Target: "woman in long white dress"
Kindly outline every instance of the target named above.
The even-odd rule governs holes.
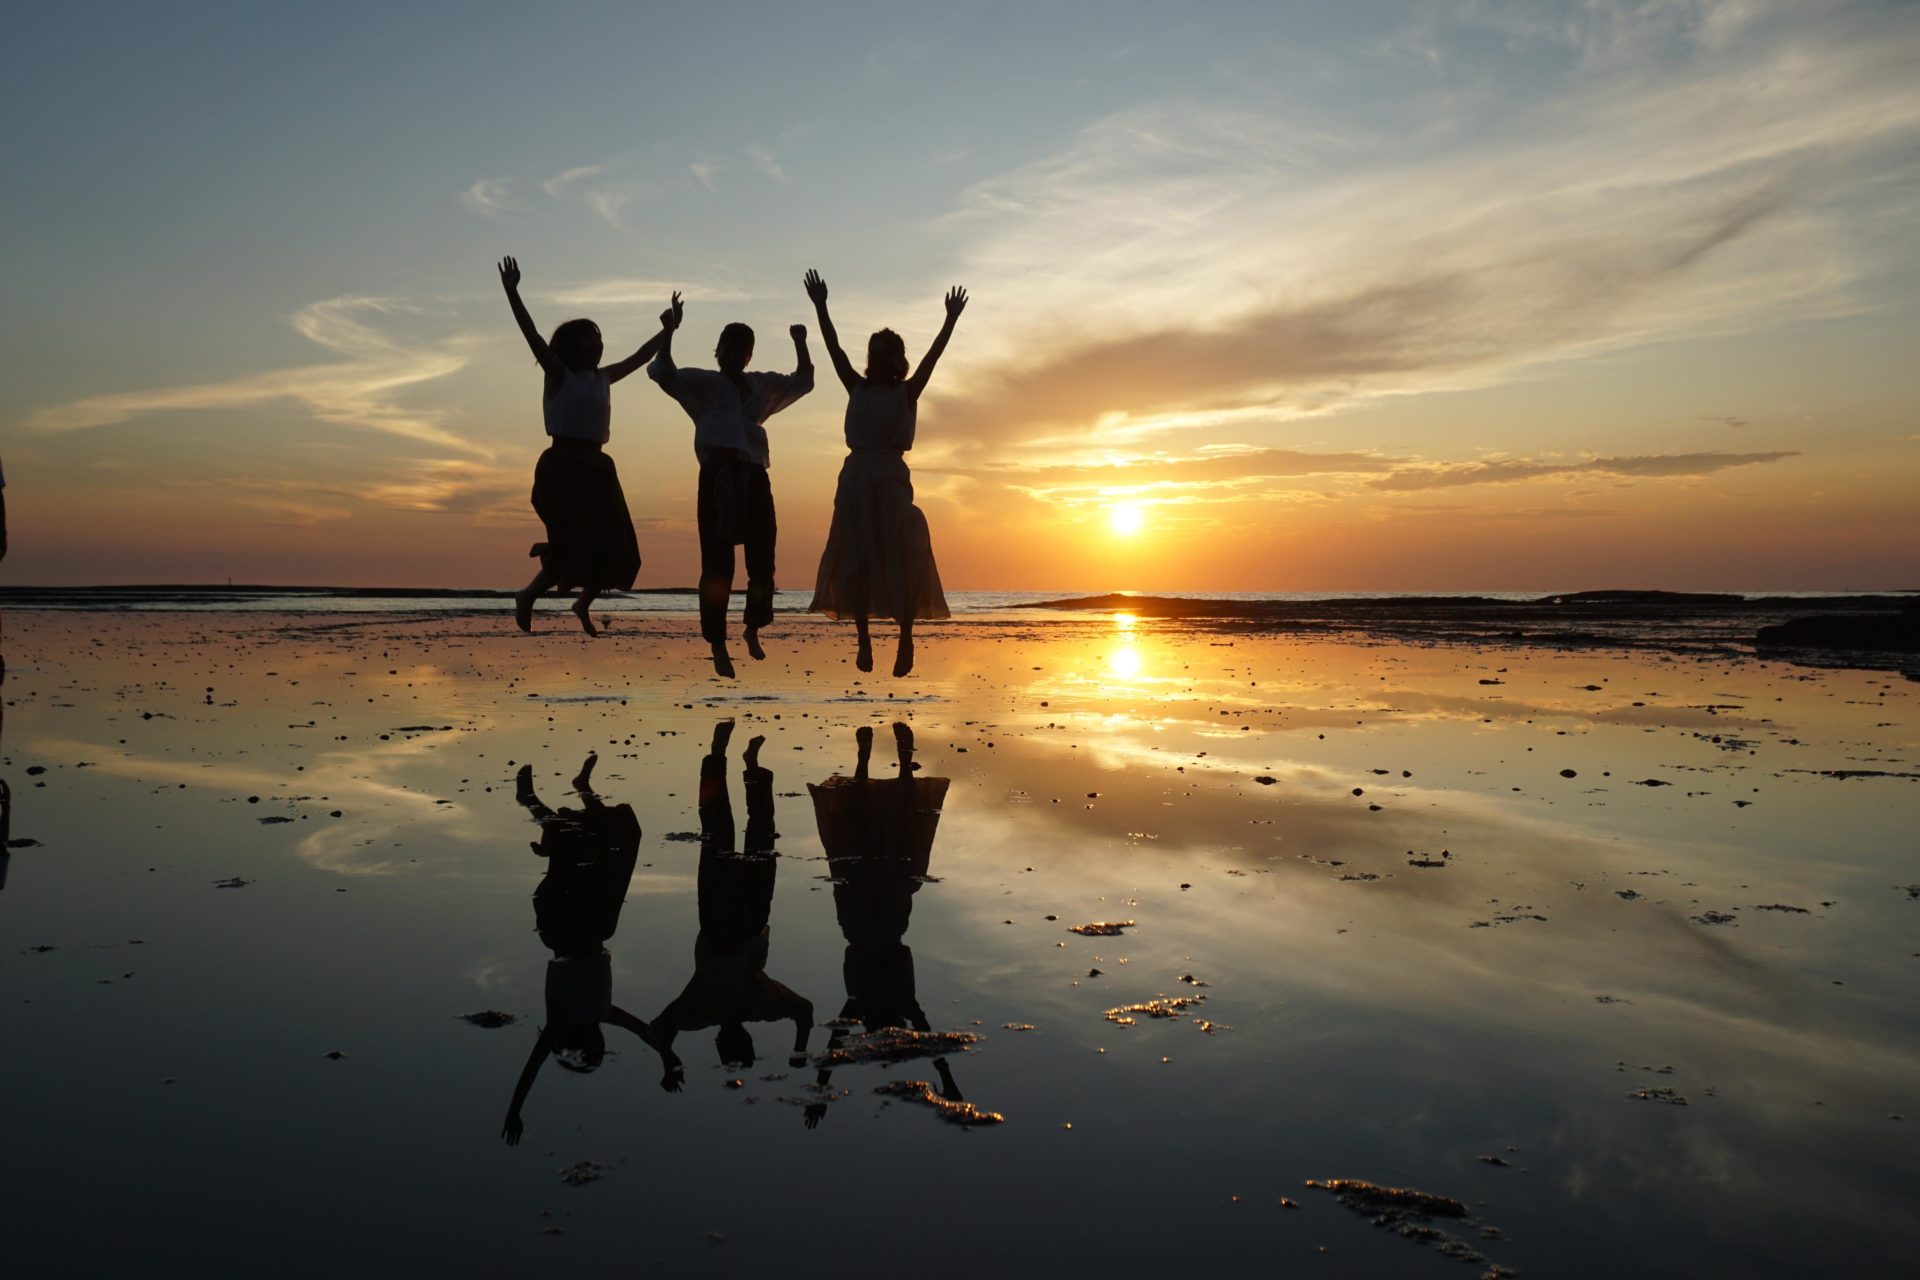
[[[917,403],[968,299],[964,289],[956,287],[945,296],[945,322],[917,368],[910,375],[903,340],[889,328],[871,335],[865,374],[856,373],[841,346],[827,310],[828,286],[815,270],[804,277],[832,363],[849,396],[844,432],[849,451],[839,476],[829,539],[821,560],[810,611],[856,622],[858,641],[857,667],[864,672],[874,669],[868,623],[874,617],[895,619],[900,628],[894,676],[905,676],[914,668],[913,622],[949,617],[924,515],[914,503],[911,474],[904,456],[914,444]]]

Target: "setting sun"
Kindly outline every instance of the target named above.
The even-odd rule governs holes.
[[[1138,503],[1120,503],[1109,508],[1109,521],[1111,530],[1115,535],[1125,537],[1139,533],[1143,527],[1145,514],[1143,509]]]

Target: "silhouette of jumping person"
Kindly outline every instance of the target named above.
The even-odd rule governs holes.
[[[950,779],[913,777],[913,735],[909,725],[893,725],[898,764],[895,778],[874,780],[869,775],[874,730],[863,726],[856,732],[857,762],[852,777],[837,775],[809,787],[820,841],[828,859],[837,918],[846,943],[842,968],[847,999],[829,1034],[828,1052],[842,1047],[850,1026],[857,1025],[868,1033],[902,1027],[924,1032],[932,1029],[917,996],[912,950],[903,942],[909,927],[914,896],[928,874],[931,853]],[[942,1098],[964,1100],[945,1057],[934,1058]],[[815,1083],[824,1090],[830,1082],[831,1069],[821,1069]],[[816,1124],[824,1106],[809,1111]]]
[[[902,338],[889,328],[870,335],[865,374],[854,373],[827,311],[828,286],[817,271],[809,270],[804,279],[831,362],[849,396],[843,430],[849,451],[838,478],[828,542],[821,558],[810,611],[856,622],[858,646],[855,665],[864,673],[873,670],[869,618],[894,618],[900,627],[893,676],[909,675],[914,665],[913,623],[918,620],[950,617],[934,558],[927,521],[914,502],[911,474],[904,456],[914,445],[918,402],[968,300],[964,289],[955,286],[945,297],[945,323],[911,376]]]
[[[765,739],[754,737],[743,759],[748,818],[744,842],[736,846],[733,810],[726,775],[726,751],[734,725],[730,719],[716,725],[709,754],[702,761],[699,785],[701,847],[697,881],[699,930],[694,949],[695,971],[685,988],[652,1022],[652,1039],[673,1074],[681,1066],[671,1047],[679,1033],[715,1027],[718,1057],[723,1066],[751,1067],[757,1054],[747,1023],[792,1021],[794,1029],[790,1065],[802,1067],[813,1026],[813,1004],[766,974],[770,936],[768,927],[777,867],[772,773],[759,765],[758,753]]]
[[[739,321],[725,325],[714,351],[718,371],[678,368],[672,359],[671,338],[679,318],[676,313],[648,370],[654,381],[679,403],[695,424],[694,449],[700,465],[697,498],[697,515],[701,555],[700,608],[702,636],[709,644],[716,673],[730,679],[736,674],[727,647],[726,616],[735,570],[735,545],[743,546],[748,581],[743,620],[747,651],[756,661],[765,658],[758,634],[773,618],[777,524],[768,475],[770,456],[765,421],[812,390],[814,377],[803,324],[789,327],[798,360],[793,374],[745,372],[754,349],[754,332]]]
[[[521,1110],[542,1066],[550,1056],[572,1072],[589,1073],[601,1066],[607,1052],[602,1023],[624,1028],[651,1045],[650,1030],[643,1021],[612,1003],[611,959],[604,944],[613,936],[636,861],[642,831],[630,805],[607,806],[592,789],[591,776],[598,757],[589,753],[572,785],[583,807],[552,810],[535,794],[531,764],[520,768],[515,797],[541,825],[541,839],[530,846],[548,864],[533,897],[538,935],[553,954],[545,974],[545,1022],[518,1080],[501,1131],[509,1146],[517,1144],[524,1130]]]
[[[497,265],[516,322],[543,372],[543,417],[550,444],[536,464],[531,502],[546,528],[546,540],[529,551],[541,560],[541,568],[515,598],[515,620],[522,631],[531,631],[535,600],[548,589],[580,590],[572,609],[589,636],[599,633],[589,614],[591,604],[603,590],[629,590],[641,564],[635,531],[613,459],[603,451],[610,434],[610,386],[645,365],[665,343],[670,318],[677,324],[682,304],[678,292],[662,317],[662,330],[626,359],[601,367],[603,344],[599,327],[588,319],[568,319],[543,340],[519,295],[520,269],[512,256]]]

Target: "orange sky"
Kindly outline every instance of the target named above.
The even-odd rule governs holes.
[[[807,58],[754,53],[750,86],[691,121],[675,111],[704,90],[687,67],[624,75],[615,40],[576,83],[516,33],[477,27],[443,41],[397,14],[344,76],[290,28],[237,29],[217,49],[141,16],[87,59],[58,41],[4,93],[18,121],[8,212],[23,244],[0,408],[16,584],[199,581],[512,587],[526,579],[540,387],[491,275],[498,253],[518,253],[537,321],[592,315],[617,356],[646,338],[670,288],[688,293],[681,362],[695,364],[728,319],[757,326],[759,367],[788,367],[787,323],[811,320],[799,275],[822,269],[847,346],[890,324],[918,355],[937,326],[942,288],[964,282],[975,298],[922,406],[915,478],[948,588],[1071,590],[1819,589],[1920,587],[1920,239],[1920,25],[1911,6],[1815,6],[1703,0],[1663,6],[1383,6],[1364,15],[1294,5],[1196,14],[1192,32],[1123,5],[1096,36],[1064,10],[981,31],[904,9],[899,39],[799,26],[784,37]],[[641,585],[687,584],[695,575],[691,426],[651,384],[616,387],[613,442],[646,557]],[[844,396],[830,379],[771,426],[784,587],[809,585],[829,518]],[[562,86],[538,104],[501,100],[478,69],[506,58]],[[287,83],[233,80],[235,47]],[[223,91],[236,109],[210,117],[194,103]],[[369,131],[349,109],[412,125]]]

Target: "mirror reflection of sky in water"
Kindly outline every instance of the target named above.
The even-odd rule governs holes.
[[[824,1274],[861,1252],[928,1274],[1045,1273],[1105,1255],[1119,1274],[1189,1265],[1197,1248],[1227,1271],[1310,1265],[1338,1275],[1453,1274],[1456,1262],[1368,1222],[1307,1179],[1357,1178],[1459,1199],[1471,1218],[1428,1221],[1496,1263],[1534,1274],[1798,1275],[1813,1256],[1886,1272],[1913,1237],[1912,1011],[1916,692],[1896,675],[1604,651],[1496,651],[1268,636],[1134,618],[982,620],[928,633],[933,669],[902,683],[857,677],[840,634],[798,626],[736,687],[705,679],[686,635],[504,636],[497,619],[13,613],[1,767],[14,795],[0,919],[9,1131],[10,1260],[26,1275],[195,1266],[317,1275],[377,1257],[396,1268],[656,1265]],[[535,1059],[510,1147],[502,1122]]]

